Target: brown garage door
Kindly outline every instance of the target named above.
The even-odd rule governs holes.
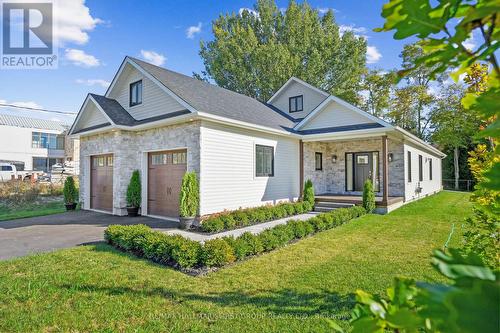
[[[91,156],[91,184],[90,203],[90,207],[94,209],[112,212],[113,202],[113,157],[112,153],[107,155]]]
[[[183,176],[186,171],[186,166],[187,154],[186,150],[177,150],[173,151],[166,151],[149,153],[148,160],[148,214],[167,217],[179,217],[179,194]]]

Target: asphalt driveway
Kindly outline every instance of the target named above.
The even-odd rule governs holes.
[[[0,260],[8,259],[23,256],[34,253],[44,252],[102,241],[105,228],[112,224],[145,224],[153,228],[160,230],[165,230],[176,228],[178,224],[177,222],[163,220],[144,217],[138,217],[134,218],[114,216],[90,211],[77,211],[59,214],[37,217],[5,221],[0,221]]]

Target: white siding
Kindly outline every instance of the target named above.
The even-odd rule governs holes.
[[[421,150],[412,145],[405,143],[404,148],[405,172],[405,201],[410,201],[418,199],[442,190],[442,177],[441,158]],[[423,181],[419,181],[419,155],[422,155],[423,161],[422,165],[423,167]],[[408,182],[408,151],[411,151],[411,182]],[[433,179],[429,181],[429,159],[432,159],[433,174]],[[419,193],[415,190],[420,186],[423,190]]]
[[[129,112],[136,120],[144,119],[177,111],[184,110],[185,108],[154,82],[143,75],[137,70],[130,65],[126,65],[127,67],[123,70],[121,75],[110,93],[108,97],[115,99],[121,104],[123,108]],[[129,105],[129,96],[130,84],[139,80],[142,80],[143,89],[142,93],[142,104],[131,107]]]
[[[44,148],[32,148],[32,132],[38,132],[59,134],[63,133],[60,131],[29,128],[25,128],[10,126],[0,126],[0,160],[15,161],[24,162],[25,170],[33,170],[33,157],[39,157],[64,158],[64,150],[59,150],[53,149],[49,150]]]
[[[312,129],[332,127],[361,124],[370,123],[375,123],[367,117],[352,110],[334,101],[330,101],[327,105],[308,122],[302,129]]]
[[[200,181],[201,204],[200,211],[202,215],[228,210],[233,210],[242,207],[252,207],[282,201],[295,200],[299,195],[299,142],[295,139],[281,137],[249,130],[237,129],[227,126],[210,123],[202,122],[201,133],[201,146]],[[274,146],[274,177],[255,177],[255,144]]]
[[[95,105],[93,101],[89,100],[89,101],[85,107],[82,111],[81,116],[77,124],[74,129],[75,132],[81,129],[87,128],[109,122],[107,118],[103,114]]]
[[[307,115],[322,102],[326,99],[326,96],[316,91],[297,82],[293,81],[286,89],[281,92],[271,104],[286,113],[295,118],[303,118]],[[304,111],[298,112],[289,113],[289,98],[297,95],[303,95],[303,107]]]

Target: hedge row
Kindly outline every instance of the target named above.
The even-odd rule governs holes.
[[[366,213],[364,207],[352,207],[334,210],[330,212],[321,214],[307,220],[291,220],[286,223],[264,231],[257,235],[247,232],[236,238],[230,237],[219,238],[206,241],[203,245],[178,235],[168,235],[151,229],[144,225],[134,225],[130,226],[114,225],[108,227],[105,232],[105,238],[107,242],[121,250],[130,252],[157,262],[176,267],[184,268],[203,267],[219,267],[238,260],[242,260],[249,256],[270,251],[283,246],[293,240],[302,238],[317,232],[336,227]]]
[[[284,203],[273,206],[265,206],[253,208],[242,209],[226,213],[216,215],[202,221],[201,226],[201,230],[209,233],[222,231],[270,221],[273,220],[283,218],[308,212],[313,208],[310,202],[302,201],[304,202]]]

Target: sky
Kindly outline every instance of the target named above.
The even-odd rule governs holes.
[[[187,1],[92,0],[55,0],[57,26],[55,31],[59,63],[58,69],[18,70],[0,69],[0,104],[4,103],[77,113],[88,92],[103,94],[126,55],[137,57],[187,75],[204,70],[203,62],[198,54],[200,41],[212,40],[211,23],[221,14],[238,12],[243,8],[253,9],[254,1],[239,0],[199,1]],[[341,29],[350,29],[366,38],[368,43],[367,64],[368,68],[390,69],[397,68],[401,62],[399,55],[406,42],[393,40],[392,33],[375,33],[372,29],[382,26],[381,9],[385,1],[371,0],[308,0],[309,4],[321,13],[331,8]],[[56,120],[71,123],[75,117],[57,114],[0,107],[0,113]],[[276,0],[278,8],[286,8],[288,1]]]

